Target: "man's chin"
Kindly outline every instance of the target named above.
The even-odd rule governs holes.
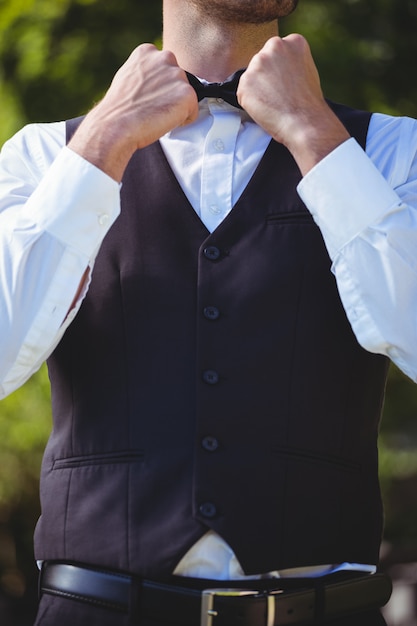
[[[254,24],[268,23],[287,16],[293,12],[298,4],[298,0],[259,0],[255,2],[252,0],[212,0],[209,2],[206,0],[191,0],[192,4],[208,17],[222,22]]]

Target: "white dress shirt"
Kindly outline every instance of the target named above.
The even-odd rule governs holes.
[[[2,339],[0,367],[0,399],[22,385],[50,354],[75,316],[85,292],[68,316],[68,311],[85,269],[93,266],[100,244],[120,212],[119,184],[65,146],[65,123],[28,125],[4,145],[0,159],[0,332]],[[333,263],[333,268],[346,312],[359,341],[367,350],[389,355],[410,377],[417,378],[417,235],[417,122],[406,118],[393,118],[377,114],[372,117],[365,153],[353,139],[348,140],[315,167],[300,183],[298,191],[320,228]],[[253,174],[271,138],[242,112],[219,100],[209,99],[202,101],[198,120],[191,125],[174,130],[161,139],[162,148],[188,199],[210,233],[226,218]],[[190,551],[178,565],[176,574],[222,579],[237,578],[245,575],[230,547],[210,530]],[[297,571],[274,572],[267,575],[319,575],[333,569],[354,567],[373,572],[373,565],[342,564]]]

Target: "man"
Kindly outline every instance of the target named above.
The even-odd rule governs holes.
[[[3,348],[0,377],[3,395],[20,385],[48,355],[55,425],[45,454],[41,484],[42,516],[36,531],[35,551],[42,568],[38,626],[84,624],[269,624],[383,625],[378,608],[390,594],[385,581],[375,574],[381,530],[376,441],[387,366],[386,357],[368,353],[356,341],[339,298],[327,250],[334,257],[356,237],[367,251],[374,223],[416,201],[414,122],[369,115],[326,103],[308,45],[300,35],[278,38],[277,19],[293,10],[296,2],[275,0],[164,0],[164,51],[142,44],[116,75],[104,99],[81,121],[27,127],[3,149],[1,216],[3,278],[1,302]],[[236,95],[242,110],[228,103],[211,88],[198,104],[199,83],[186,72],[217,84],[244,67]],[[343,267],[338,278],[352,325],[359,306],[356,280]],[[200,592],[227,585],[234,592]]]

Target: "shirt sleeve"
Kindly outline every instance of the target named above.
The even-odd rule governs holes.
[[[395,118],[383,115],[374,115],[371,120],[365,153],[353,138],[344,143],[308,173],[298,187],[299,194],[311,212],[321,231],[330,256],[340,295],[349,320],[360,344],[369,351],[387,355],[413,380],[417,379],[417,122],[407,118]]]
[[[21,385],[35,372],[54,349],[79,308],[84,293],[74,308],[68,313],[85,271],[88,267],[92,268],[100,244],[120,212],[119,184],[65,146],[65,124],[29,125],[3,146],[0,158],[0,332],[1,339],[0,372],[0,399]]]

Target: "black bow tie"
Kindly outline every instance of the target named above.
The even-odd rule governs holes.
[[[220,98],[232,105],[238,108],[242,108],[238,102],[236,95],[238,84],[241,76],[245,70],[241,69],[234,73],[230,78],[223,82],[215,83],[203,84],[197,77],[190,73],[186,72],[189,83],[194,89],[197,95],[198,101],[202,100],[204,98]]]

